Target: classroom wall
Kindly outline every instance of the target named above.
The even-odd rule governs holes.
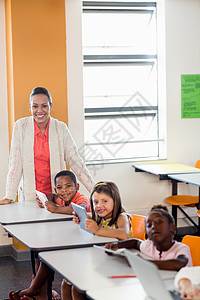
[[[167,120],[167,159],[161,162],[174,162],[186,164],[194,166],[196,161],[200,158],[200,141],[199,137],[200,119],[181,119],[181,99],[180,78],[181,74],[200,74],[200,37],[200,0],[163,0],[161,2],[165,3],[166,47],[166,84],[167,110],[166,114]],[[171,183],[167,181],[160,182],[157,177],[148,174],[140,173],[135,173],[131,163],[121,163],[119,164],[114,164],[90,166],[89,168],[96,181],[103,180],[111,180],[117,183],[120,190],[125,208],[130,211],[143,210],[150,208],[152,204],[163,203],[166,197],[171,195]],[[75,18],[67,19],[67,36],[70,41],[70,35],[73,40],[68,45],[68,77],[71,81],[68,90],[73,89],[68,97],[69,117],[69,127],[80,149],[83,144],[83,132],[80,130],[83,126],[82,113],[82,96],[77,97],[73,97],[74,90],[75,86],[80,86],[82,93],[82,77],[77,80],[72,78],[80,72],[82,75],[82,64],[77,65],[77,61],[81,61],[81,50],[80,45],[81,37],[79,25],[81,18],[81,1],[77,0],[66,0],[67,9],[77,18],[78,22],[76,23]],[[185,193],[198,193],[198,189],[188,185],[182,184],[178,191]],[[78,47],[78,51],[71,53],[74,46]],[[71,66],[69,73],[69,61]],[[76,69],[71,68],[74,64]],[[81,118],[77,118],[77,113]]]
[[[68,111],[67,110],[67,88],[66,65],[66,36],[65,13],[65,0],[33,0],[29,1],[23,0],[6,0],[5,5],[6,29],[7,63],[8,87],[9,128],[11,137],[12,132],[13,122],[20,118],[25,117],[30,115],[29,106],[29,96],[33,88],[37,86],[44,86],[50,91],[53,101],[55,107],[52,111],[52,116],[55,116],[62,121],[67,122]]]

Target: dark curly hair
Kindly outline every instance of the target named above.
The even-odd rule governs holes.
[[[76,186],[77,182],[76,177],[74,173],[70,171],[66,170],[62,170],[64,171],[59,171],[61,172],[57,173],[54,179],[54,183],[56,186],[56,182],[57,178],[61,177],[62,176],[69,176]]]
[[[160,204],[158,205],[154,205],[151,209],[148,215],[148,216],[153,213],[157,213],[162,215],[166,217],[168,220],[170,225],[171,224],[175,224],[175,221],[172,215],[171,216],[168,210],[167,206]]]

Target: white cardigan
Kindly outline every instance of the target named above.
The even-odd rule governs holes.
[[[34,120],[32,116],[30,117],[22,118],[15,122],[13,132],[10,154],[9,167],[6,186],[6,194],[5,198],[15,200],[19,186],[19,201],[32,201],[36,199],[35,190],[36,189],[35,182],[34,155]],[[91,192],[94,182],[88,170],[79,155],[74,141],[66,124],[51,117],[50,116],[49,131],[50,166],[51,176],[52,192],[54,192],[53,188],[54,186],[54,176],[60,171],[66,169],[66,163],[75,174],[80,182],[86,187],[89,192]]]

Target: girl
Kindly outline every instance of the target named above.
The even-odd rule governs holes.
[[[167,208],[158,208],[154,207],[150,212],[146,218],[146,232],[149,239],[145,241],[137,239],[132,239],[124,241],[115,242],[111,244],[107,244],[106,247],[115,250],[119,248],[132,248],[140,250],[143,253],[151,258],[153,262],[157,265],[159,269],[172,270],[178,271],[180,269],[185,266],[192,266],[192,261],[189,247],[182,243],[178,242],[173,239],[175,232],[176,228],[173,217],[168,213]]]
[[[126,215],[122,207],[120,194],[118,189],[116,185],[112,182],[98,182],[94,187],[90,199],[91,215],[86,221],[86,229],[95,234],[101,236],[117,238],[121,240],[124,240],[132,236],[132,230],[130,220],[130,216]],[[68,284],[64,279],[63,281],[61,291],[62,296],[62,300],[68,300],[83,299],[83,295],[79,292],[73,287]],[[79,224],[79,219],[75,214],[73,217],[75,223]]]
[[[110,182],[100,182],[95,185],[90,198],[90,203],[91,207],[92,217],[86,220],[86,229],[99,236],[113,237],[117,238],[121,240],[127,239],[128,237],[132,237],[132,231],[130,221],[130,217],[125,213],[121,203],[121,199],[118,188],[114,183]],[[79,222],[77,217],[73,217],[75,222]]]
[[[185,267],[180,270],[177,274],[175,278],[175,284],[176,288],[180,288],[181,292],[181,298],[186,299],[200,299],[200,266],[195,266],[197,267]]]

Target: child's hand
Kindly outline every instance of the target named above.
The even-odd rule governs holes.
[[[118,250],[118,242],[115,242],[111,243],[107,244],[106,243],[105,248],[114,250],[114,251]],[[111,256],[114,255],[112,253],[105,251],[105,253]]]
[[[194,286],[191,285],[189,289],[184,290],[181,294],[181,298],[184,299],[194,299],[198,300],[197,299],[199,300],[200,298],[200,290]]]
[[[118,242],[114,242],[112,243],[107,244],[106,243],[105,248],[114,250],[115,251],[119,249],[119,245]]]
[[[87,219],[85,222],[85,226],[86,230],[87,230],[95,234],[97,234],[97,232],[99,229],[99,227],[95,221],[91,219]]]
[[[46,200],[45,205],[48,211],[53,212],[51,213],[56,213],[56,210],[57,206],[51,201],[47,201]]]
[[[39,207],[42,208],[44,208],[44,206],[36,194],[36,199]]]
[[[193,285],[191,284],[190,280],[189,280],[185,278],[184,278],[179,281],[179,285],[181,288],[181,298],[184,299],[200,299],[200,290]]]
[[[81,223],[80,222],[80,221],[78,217],[74,211],[72,213],[73,217],[73,221],[77,224]]]

